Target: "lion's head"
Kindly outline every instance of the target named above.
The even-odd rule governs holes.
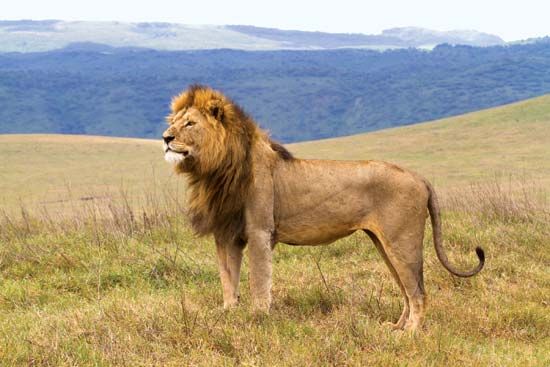
[[[167,119],[169,126],[163,134],[165,155],[166,160],[174,164],[178,173],[186,172],[196,175],[201,176],[210,174],[224,164],[238,163],[243,164],[257,129],[250,117],[244,113],[242,109],[221,93],[210,88],[198,85],[194,85],[173,99],[171,107],[171,112]]]
[[[194,85],[173,99],[170,114],[167,118],[169,126],[163,134],[165,155],[165,159],[174,165],[176,172],[185,174],[188,178],[189,190],[188,210],[192,226],[198,234],[207,234],[216,231],[236,234],[241,232],[243,223],[243,208],[251,181],[252,147],[254,141],[262,138],[263,134],[250,117],[236,104],[220,92],[204,86]]]

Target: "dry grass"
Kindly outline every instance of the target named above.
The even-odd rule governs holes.
[[[250,314],[246,263],[242,279],[243,307],[223,313],[213,245],[210,239],[199,239],[190,234],[182,217],[181,195],[171,192],[143,195],[139,205],[129,203],[130,199],[80,202],[58,217],[47,210],[21,210],[19,214],[3,213],[0,223],[0,360],[3,365],[65,366],[74,365],[167,365],[419,365],[503,365],[543,366],[548,364],[550,286],[548,244],[550,233],[547,201],[532,185],[496,181],[443,195],[446,247],[452,260],[466,267],[475,259],[472,249],[480,243],[488,252],[487,266],[481,275],[469,280],[453,278],[438,264],[428,235],[426,245],[426,280],[430,303],[426,329],[413,337],[390,331],[382,322],[398,318],[401,306],[399,292],[380,258],[365,236],[353,235],[330,246],[315,248],[277,247],[275,256],[274,307],[269,317]]]
[[[0,202],[5,210],[18,209],[22,204],[32,210],[36,206],[46,206],[53,212],[67,208],[72,202],[89,201],[100,201],[110,196],[117,197],[122,186],[132,201],[135,195],[141,202],[141,193],[149,192],[172,185],[177,186],[177,180],[173,179],[170,168],[162,158],[162,141],[138,139],[64,135],[0,135]]]
[[[510,175],[506,177],[496,176],[483,182],[473,183],[465,187],[449,189],[442,204],[450,210],[466,213],[481,220],[498,221],[505,223],[515,223],[515,222],[544,224],[550,222],[550,216],[547,192],[545,187],[524,177],[519,178]]]

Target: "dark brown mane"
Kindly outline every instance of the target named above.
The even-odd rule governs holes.
[[[285,147],[278,143],[273,141],[270,141],[271,148],[276,152],[278,153],[279,157],[283,159],[284,160],[290,160],[294,159],[294,157]]]

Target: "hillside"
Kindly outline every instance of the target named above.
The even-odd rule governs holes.
[[[0,54],[0,133],[56,133],[158,138],[171,97],[192,83],[198,82],[222,90],[240,104],[277,139],[286,143],[347,135],[416,123],[478,110],[550,93],[550,42],[514,46],[478,48],[462,46],[439,46],[430,52],[411,49],[381,52],[357,50],[251,52],[231,50],[168,52],[110,48],[68,49],[53,52],[21,54]]]
[[[380,35],[353,34],[314,32],[310,32],[294,30],[287,30],[237,25],[230,26],[226,28],[248,35],[281,43],[283,48],[328,49],[351,47],[381,50],[400,48],[418,48],[431,49],[437,45],[442,44],[477,46],[482,47],[506,44],[500,37],[482,32],[457,30],[444,32],[415,27],[405,27],[383,30]]]
[[[437,121],[354,136],[288,145],[297,157],[333,159],[376,159],[392,161],[415,170],[430,179],[439,187],[453,187],[502,175],[522,176],[550,186],[550,167],[547,163],[550,152],[550,95],[518,103]],[[147,191],[158,185],[178,185],[182,181],[174,176],[162,156],[160,140],[151,140],[65,135],[0,135],[0,200],[13,208],[22,198],[26,202],[38,201],[47,205],[96,196],[118,195],[121,187],[134,192]]]
[[[445,187],[456,186],[489,178],[495,175],[506,176],[511,174],[529,179],[541,180],[550,189],[550,166],[547,162],[550,158],[550,94],[540,97],[507,105],[435,121],[346,137],[293,144],[289,145],[290,149],[300,157],[309,158],[340,159],[380,159],[394,162],[421,172],[435,183]]]
[[[476,31],[457,31],[441,32],[419,28],[402,28],[387,30],[378,35],[354,34],[337,34],[321,32],[292,31],[248,26],[194,25],[155,22],[145,23],[73,21],[51,20],[34,21],[30,20],[6,21],[0,20],[0,52],[36,52],[52,50],[66,47],[74,43],[95,43],[113,47],[147,48],[161,50],[180,50],[213,49],[271,50],[286,49],[330,49],[348,47],[383,49],[416,47],[423,48],[431,48],[442,43],[478,46],[501,45],[505,43],[500,37]]]

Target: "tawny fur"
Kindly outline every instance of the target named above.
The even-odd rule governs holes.
[[[460,272],[450,265],[443,250],[439,209],[435,192],[429,182],[417,174],[386,162],[370,161],[329,161],[296,159],[282,146],[272,141],[239,106],[221,93],[207,87],[195,85],[172,100],[172,113],[167,118],[170,125],[164,134],[167,159],[175,165],[176,172],[184,174],[189,182],[188,211],[192,227],[199,235],[214,234],[224,297],[224,307],[232,307],[238,303],[238,287],[243,249],[248,244],[251,295],[255,309],[268,310],[271,303],[272,251],[275,243],[280,242],[294,245],[312,245],[327,244],[359,230],[365,231],[373,241],[401,290],[404,298],[404,309],[394,328],[413,330],[422,325],[425,309],[422,251],[425,222],[429,211],[432,221],[435,248],[441,263],[453,274],[465,277],[474,275],[483,268],[484,254],[480,247],[476,249],[479,260],[477,267],[469,272]]]

